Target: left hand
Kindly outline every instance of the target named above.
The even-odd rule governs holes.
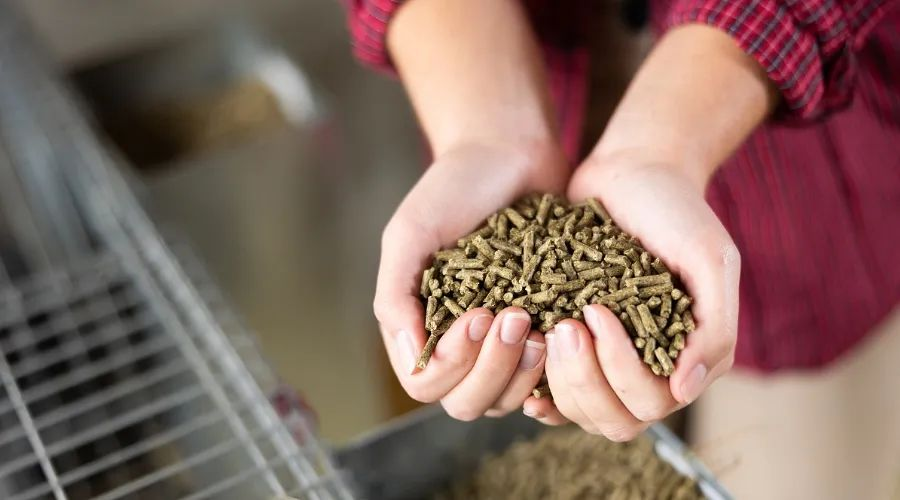
[[[641,360],[631,340],[617,317],[601,305],[590,305],[584,309],[585,324],[571,319],[560,322],[546,337],[548,356],[546,371],[553,397],[525,400],[524,412],[547,424],[556,425],[571,420],[590,433],[601,434],[614,441],[631,440],[652,423],[689,404],[715,379],[730,368],[733,361],[737,327],[739,255],[731,239],[703,197],[703,186],[674,165],[658,164],[627,156],[614,159],[590,158],[578,169],[569,187],[568,195],[573,202],[592,197],[600,199],[620,227],[638,238],[649,252],[661,258],[674,273],[680,276],[695,300],[693,308],[697,329],[687,337],[687,345],[676,360],[676,370],[669,379],[655,376]]]

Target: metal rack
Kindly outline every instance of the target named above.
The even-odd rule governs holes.
[[[112,154],[98,141],[77,102],[44,64],[23,21],[4,3],[0,1],[0,499],[231,498],[350,498],[348,488],[302,415],[279,416],[266,396],[277,388],[277,380],[259,354],[251,338],[230,313],[194,258],[176,255],[143,210]]]

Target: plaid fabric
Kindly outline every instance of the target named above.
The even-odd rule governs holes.
[[[776,119],[758,129],[719,171],[708,188],[707,199],[742,250],[741,309],[736,365],[764,371],[821,366],[835,359],[855,345],[900,302],[900,268],[895,257],[900,247],[900,12],[896,1],[858,0],[652,0],[651,19],[660,30],[691,22],[709,24],[731,35],[743,50],[759,61],[782,93],[782,107]],[[525,1],[545,49],[552,88],[567,152],[574,158],[583,121],[588,62],[574,56],[585,51],[577,34],[585,32],[589,16],[580,15],[587,0]],[[383,70],[391,70],[383,41],[388,22],[401,0],[354,0],[348,7],[356,57]],[[559,12],[569,12],[569,19],[560,19]]]
[[[679,0],[672,2],[660,2],[660,8],[668,9],[665,22],[666,27],[692,22],[704,23],[720,29],[732,36],[743,49],[760,63],[781,92],[788,114],[802,118],[815,118],[827,112],[847,105],[852,94],[853,82],[857,69],[856,52],[862,47],[868,33],[883,16],[887,6],[888,1],[780,0],[735,1],[731,0]]]

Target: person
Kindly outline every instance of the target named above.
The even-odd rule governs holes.
[[[900,474],[900,362],[899,266],[895,262],[900,239],[900,19],[895,2],[850,0],[686,0],[650,2],[650,16],[661,35],[635,75],[598,140],[583,159],[578,154],[590,65],[601,72],[610,53],[588,48],[593,19],[586,1],[446,0],[354,0],[348,15],[356,55],[367,64],[400,74],[433,154],[433,163],[406,196],[384,230],[374,307],[391,363],[404,389],[419,402],[440,401],[449,415],[464,420],[505,414],[518,408],[549,426],[570,422],[616,441],[632,439],[650,424],[704,396],[697,405],[692,432],[698,446],[736,450],[740,464],[722,478],[740,498],[885,498]],[[511,306],[496,314],[477,308],[459,317],[440,341],[427,369],[417,370],[413,364],[425,341],[418,279],[432,252],[451,245],[494,211],[528,192],[562,192],[574,201],[596,196],[619,224],[680,275],[693,297],[697,324],[670,380],[654,377],[642,364],[617,318],[599,304],[585,308],[584,321],[564,320],[544,336],[533,330],[526,312]],[[545,369],[553,399],[528,396]]]

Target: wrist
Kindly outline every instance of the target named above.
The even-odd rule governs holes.
[[[716,170],[766,117],[774,104],[776,94],[762,67],[741,49],[727,33],[705,25],[691,24],[672,29],[662,38],[643,64],[635,77],[592,154],[598,164],[616,163],[619,158],[626,158],[628,163],[668,165],[686,176],[699,186],[705,186]]]
[[[551,136],[538,136],[498,137],[486,136],[488,137],[469,137],[448,144],[440,151],[435,151],[435,159],[437,164],[455,165],[455,162],[443,162],[438,160],[459,157],[482,159],[485,165],[501,165],[521,179],[534,179],[540,177],[563,179],[571,169],[557,140]],[[561,190],[565,185],[560,181],[557,191]]]
[[[674,146],[670,147],[659,145],[638,146],[630,145],[619,147],[603,147],[599,146],[592,152],[579,169],[587,169],[592,171],[594,175],[615,176],[626,170],[632,170],[640,168],[664,168],[675,173],[684,178],[696,189],[701,193],[705,192],[706,187],[718,168],[717,164],[690,157],[684,150]]]

